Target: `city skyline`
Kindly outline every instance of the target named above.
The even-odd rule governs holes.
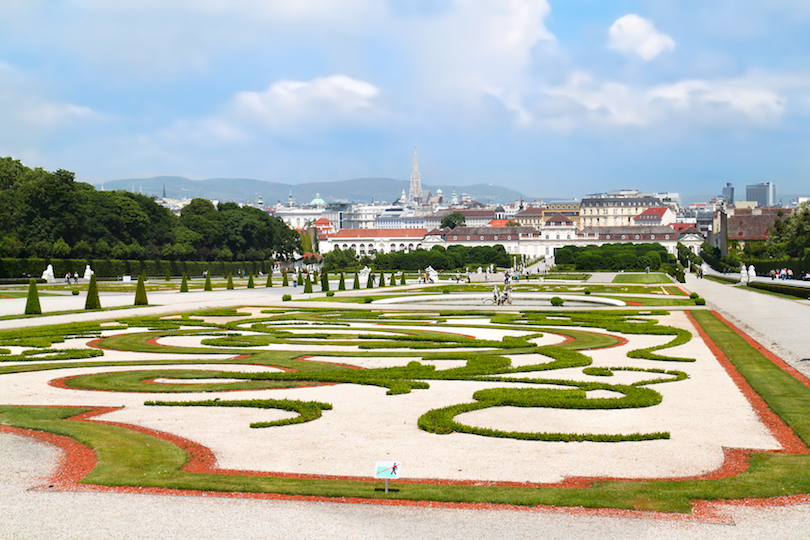
[[[778,184],[780,194],[808,194],[810,90],[808,33],[810,4],[801,0],[743,3],[727,0],[670,2],[635,0],[603,3],[549,0],[401,2],[303,0],[290,5],[257,1],[233,4],[211,0],[165,4],[160,2],[6,3],[0,8],[0,119],[6,128],[0,135],[0,153],[34,167],[70,169],[86,182],[168,175],[196,178],[245,177],[293,184],[367,177],[410,178],[413,146],[419,147],[419,168],[424,184],[497,184],[534,196],[566,198],[626,187],[691,195],[719,195],[724,185]]]

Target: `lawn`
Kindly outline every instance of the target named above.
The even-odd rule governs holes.
[[[471,321],[464,312],[392,320],[376,309],[357,311],[334,308],[287,312],[280,310],[219,325],[193,313],[180,319],[119,319],[124,326],[145,328],[140,332],[107,337],[98,343],[106,350],[153,352],[153,360],[98,359],[84,362],[36,362],[6,366],[0,372],[0,389],[15,373],[73,367],[133,366],[133,370],[106,374],[103,370],[67,381],[69,386],[124,392],[187,392],[187,384],[155,385],[152,379],[239,378],[240,382],[206,383],[198,392],[293,386],[299,384],[347,384],[387,389],[388,399],[411,399],[405,395],[428,391],[431,384],[446,384],[451,381],[540,384],[539,388],[493,388],[475,395],[474,401],[427,411],[420,419],[420,428],[430,433],[467,432],[483,440],[506,438],[525,440],[588,440],[592,444],[639,444],[610,442],[602,433],[558,433],[470,430],[455,416],[471,409],[502,406],[589,409],[621,407],[653,407],[660,399],[659,389],[686,379],[685,367],[695,360],[678,354],[660,356],[660,351],[696,339],[685,330],[661,324],[655,320],[668,312],[647,310],[480,313]],[[770,497],[810,493],[810,455],[779,452],[751,452],[748,469],[725,478],[641,481],[627,480],[591,481],[577,487],[523,486],[493,483],[401,482],[386,496],[377,481],[347,478],[213,473],[196,463],[184,448],[148,432],[72,418],[91,408],[68,405],[52,407],[23,406],[7,403],[0,407],[1,424],[65,435],[91,447],[99,458],[95,468],[80,482],[108,486],[134,486],[189,490],[470,503],[489,503],[528,506],[543,505],[690,512],[695,501]],[[697,310],[691,315],[750,385],[804,443],[810,443],[810,388],[781,369],[709,311]],[[561,377],[556,370],[589,369],[591,352],[622,344],[614,334],[663,336],[662,344],[628,351],[626,356],[646,362],[645,368],[612,367],[590,368],[598,381]],[[35,349],[78,336],[97,337],[104,327],[92,323],[15,332],[0,330],[0,348],[18,345]],[[215,333],[238,342],[239,333],[267,339],[244,339],[247,347],[161,346],[160,339]],[[348,356],[358,363],[417,356],[421,360],[385,367],[350,369],[344,365],[306,360],[306,356]],[[285,371],[254,372],[190,369],[186,371],[161,370],[160,364],[239,364],[274,366]],[[333,340],[375,344],[376,350],[338,353],[319,348]],[[243,406],[304,410],[309,405],[268,401],[247,405]],[[629,369],[642,376],[636,383],[611,383],[611,377]],[[532,341],[550,333],[568,337],[568,342],[540,346]],[[662,433],[620,433],[618,440],[635,441],[641,436],[666,439]],[[239,406],[240,393],[233,393],[227,402],[209,401],[196,406]],[[260,350],[253,345],[265,343],[295,345],[295,350]],[[618,391],[619,398],[585,398],[585,391]],[[288,428],[271,422],[261,431],[271,437]],[[197,356],[183,360],[160,359],[159,352]],[[445,352],[420,352],[424,346],[453,345]],[[533,363],[511,361],[539,353],[546,358]],[[429,363],[444,360],[458,362],[440,370]],[[210,352],[237,355],[229,359],[208,359]],[[325,416],[334,414],[329,403],[316,404]],[[319,424],[320,412],[306,414],[311,426]],[[415,323],[430,323],[429,328],[412,328]],[[364,337],[373,327],[384,330]],[[386,351],[388,346],[408,351]],[[335,332],[345,327],[343,338]]]
[[[668,275],[661,273],[620,273],[614,278],[613,283],[628,283],[651,284],[661,284],[665,283],[667,284],[672,283],[672,279]]]

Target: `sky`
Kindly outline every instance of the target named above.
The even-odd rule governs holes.
[[[586,194],[624,188],[716,196],[728,181],[739,190],[752,183],[775,182],[779,194],[810,194],[810,0],[171,0],[3,0],[0,4],[0,152],[33,167],[71,170],[84,182],[169,175],[193,178],[240,177],[291,183],[370,177],[410,178],[414,146],[423,183],[431,185],[493,183],[537,197],[580,198]]]

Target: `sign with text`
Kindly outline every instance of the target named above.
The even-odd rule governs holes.
[[[376,464],[374,477],[378,479],[396,479],[400,478],[400,472],[401,462],[393,461],[378,461]]]

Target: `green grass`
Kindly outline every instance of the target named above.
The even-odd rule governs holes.
[[[651,284],[668,284],[672,283],[670,277],[662,273],[651,273],[647,274],[635,273],[620,273],[614,278],[613,283],[628,283]]]
[[[768,497],[810,493],[810,456],[753,452],[748,470],[736,476],[715,480],[661,481],[597,481],[587,488],[568,488],[477,485],[397,484],[397,490],[384,495],[378,482],[191,473],[182,470],[188,455],[171,443],[121,427],[69,419],[88,408],[62,407],[25,407],[4,405],[0,407],[1,423],[66,435],[94,449],[99,463],[81,482],[115,486],[135,486],[230,492],[248,492],[335,497],[380,498],[471,503],[483,502],[531,506],[544,505],[688,512],[694,500],[707,500]],[[571,311],[496,315],[499,324],[488,326],[565,333],[576,340],[560,346],[473,353],[458,352],[432,353],[423,358],[468,359],[464,367],[438,371],[417,361],[396,368],[348,370],[324,363],[295,361],[300,352],[263,352],[234,362],[297,368],[299,373],[244,373],[216,372],[216,376],[246,378],[256,382],[319,380],[388,386],[393,394],[424,388],[429,380],[464,380],[475,379],[544,382],[572,388],[530,393],[500,389],[475,394],[476,403],[533,406],[542,403],[566,406],[615,405],[618,400],[583,400],[581,384],[538,378],[537,370],[553,374],[554,367],[590,366],[590,358],[578,351],[617,343],[613,336],[557,325],[592,326],[628,333],[649,333],[675,336],[666,346],[672,347],[689,340],[688,332],[660,326],[650,319],[666,312],[653,312],[640,316],[636,310],[608,312]],[[778,368],[708,311],[694,311],[695,318],[765,401],[806,442],[810,442],[810,389]],[[336,310],[312,310],[270,318],[278,322],[299,320],[310,321],[380,321],[380,313]],[[628,401],[651,404],[658,399],[649,384],[682,380],[684,373],[651,368],[647,371],[667,376],[662,380],[641,381],[623,389]],[[167,330],[107,338],[104,342],[136,350],[157,335],[170,335]],[[113,364],[97,361],[0,367],[0,373]],[[515,369],[503,355],[537,351],[548,357],[548,363]],[[137,385],[139,376],[177,377],[177,371],[155,369],[134,374],[128,383]],[[163,363],[229,363],[222,360],[195,359],[182,362],[173,359]],[[184,376],[211,378],[211,372],[191,370]],[[649,358],[659,346],[640,351],[638,358]],[[586,384],[611,389],[619,387],[601,382]],[[131,365],[160,364],[156,361],[132,361]],[[525,371],[525,379],[504,376]],[[562,434],[574,441],[582,434]],[[534,438],[533,434],[523,434],[517,438]],[[368,353],[375,356],[387,353],[375,351]],[[166,348],[156,347],[155,351],[166,352]],[[33,333],[27,339],[41,339]],[[480,433],[489,437],[503,434]],[[203,352],[223,352],[206,348]],[[608,368],[612,371],[629,368]]]

